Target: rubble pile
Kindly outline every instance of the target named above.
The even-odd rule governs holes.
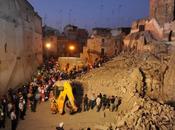
[[[167,90],[166,90],[163,82],[169,67],[170,56],[169,53],[162,52],[154,54],[150,53],[128,53],[124,52],[126,53],[121,54],[105,64],[100,68],[94,69],[90,72],[75,80],[77,80],[83,84],[85,92],[90,96],[93,92],[97,95],[100,93],[110,95],[119,96],[122,100],[117,112],[116,120],[114,123],[113,128],[117,127],[119,130],[128,129],[140,130],[143,129],[148,130],[146,129],[155,130],[159,129],[166,130],[172,130],[175,125],[175,112],[173,108],[165,104],[167,100],[164,95],[168,96],[167,95]],[[172,92],[172,95],[168,95],[170,97],[174,96]]]
[[[156,129],[165,130],[173,130],[173,126],[175,125],[175,112],[173,108],[167,105],[164,105],[151,100],[149,98],[147,99],[140,99],[136,101],[135,102],[132,108],[129,112],[122,114],[121,113],[117,115],[117,123],[116,123],[118,130],[126,129],[143,130],[158,130]]]
[[[166,89],[164,89],[163,84],[163,80],[167,70],[168,70],[168,62],[170,59],[168,55],[162,55],[160,56],[148,53],[140,54],[130,54],[124,53],[107,63],[102,67],[97,69],[92,70],[91,72],[83,76],[79,79],[89,91],[86,92],[104,92],[108,93],[117,94],[121,96],[124,96],[126,92],[124,91],[128,91],[131,95],[136,92],[140,93],[142,95],[147,95],[154,99],[158,99],[163,98],[166,93]],[[162,99],[160,100],[164,100],[166,99]]]

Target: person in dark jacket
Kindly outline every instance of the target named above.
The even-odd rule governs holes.
[[[84,111],[88,111],[88,100],[89,100],[87,96],[87,95],[86,93],[83,99],[83,104],[84,106],[83,107]]]
[[[10,116],[11,120],[11,130],[16,130],[17,126],[17,117],[15,111],[15,109],[12,109]]]
[[[3,127],[4,123],[3,124],[4,117],[3,109],[0,103],[0,128],[5,128]]]
[[[107,98],[105,94],[102,96],[102,110],[104,111],[107,105]]]

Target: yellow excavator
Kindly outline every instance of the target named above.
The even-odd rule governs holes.
[[[53,108],[55,109],[51,108],[52,112],[57,113],[58,111],[61,115],[62,114],[65,112],[67,113],[68,112],[69,114],[77,112],[78,109],[75,103],[75,99],[73,93],[72,87],[70,83],[70,81],[66,80],[60,80],[56,82],[55,83],[53,86],[53,101],[51,103],[51,107],[55,107]]]

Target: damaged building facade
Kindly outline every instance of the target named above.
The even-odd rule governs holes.
[[[86,60],[89,64],[93,64],[97,58],[98,59],[99,59],[104,56],[111,57],[118,54],[122,49],[123,41],[123,37],[130,32],[130,28],[119,28],[115,29],[103,28],[94,28],[90,37],[87,41],[87,45],[83,47],[83,51],[80,55],[81,58],[86,59]]]
[[[1,0],[0,3],[0,54],[0,93],[2,93],[6,92],[9,88],[13,88],[18,86],[23,83],[30,80],[33,73],[42,62],[43,61],[42,56],[42,22],[41,18],[34,10],[34,9],[30,3],[26,0]]]
[[[175,78],[175,68],[174,63],[175,53],[175,48],[174,44],[175,40],[175,25],[174,14],[175,6],[174,8],[175,3],[174,0],[150,0],[150,17],[148,18],[138,20],[133,22],[131,29],[131,33],[125,37],[124,41],[124,45],[125,51],[130,53],[134,55],[135,54],[144,55],[145,59],[144,59],[149,67],[149,72],[144,72],[144,68],[142,66],[141,69],[143,72],[145,78],[146,90],[149,96],[155,99],[161,99],[168,102],[171,101],[175,101],[174,92],[175,94],[175,82],[174,84]],[[156,70],[152,71],[151,68],[154,69],[159,66],[160,67]],[[151,59],[153,61],[148,61]]]
[[[150,0],[150,18],[155,18],[158,22],[160,25],[164,25],[164,23],[173,22],[171,21],[175,20],[175,0]]]
[[[80,53],[83,49],[83,47],[86,43],[87,42],[88,34],[87,30],[80,28],[76,27],[78,26],[70,25],[71,24],[64,26],[64,31],[62,32],[58,32],[60,31],[51,27],[45,26],[43,28],[43,39],[44,55],[46,58],[48,54],[48,56],[61,57],[79,57]],[[50,46],[49,48],[45,45],[50,44]],[[71,51],[70,47],[74,47],[73,51],[72,49]]]
[[[153,40],[168,42],[175,41],[175,20],[174,22],[175,14],[175,1],[173,0],[165,0],[167,1],[161,0],[150,0],[150,14],[149,18],[141,19],[133,22],[131,32],[126,38],[124,41],[124,44],[126,48],[135,48],[139,51],[151,51],[155,48],[154,47],[146,46],[148,45],[146,44],[151,42],[151,38]],[[136,39],[138,43],[133,43],[136,41],[134,40],[129,40],[132,39]],[[140,40],[140,36],[138,35],[142,35],[142,37]]]
[[[86,59],[89,64],[93,64],[97,58],[99,59],[101,57],[105,55],[111,56],[115,54],[115,40],[116,39],[112,38],[111,31],[110,29],[104,28],[94,28],[92,31],[91,37],[89,38],[87,42],[87,47],[86,45],[83,49],[83,52],[80,57]]]

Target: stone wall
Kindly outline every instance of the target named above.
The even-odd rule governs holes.
[[[156,20],[157,19],[151,18],[153,19],[141,19],[133,22],[132,26],[131,33],[135,33],[145,31],[149,31],[152,35],[154,39],[159,40],[163,40],[164,38],[164,28],[160,26]]]
[[[175,65],[174,67],[175,61],[175,46],[173,46],[172,53],[170,59],[170,61],[168,63],[168,67],[166,72],[164,76],[164,87],[163,89],[165,97],[164,98],[168,101],[174,101],[175,103],[175,95],[174,97],[175,93],[174,95],[175,91],[175,81],[174,83],[175,79]]]
[[[30,4],[25,0],[1,0],[0,3],[0,58],[0,92],[1,94],[7,91],[9,89],[7,88],[12,88],[17,86],[29,80],[30,80],[31,76],[36,69],[38,65],[42,63],[42,36],[41,19]]]
[[[175,13],[174,8],[175,10],[175,1],[173,0],[150,0],[150,16],[151,18],[155,18],[159,23],[161,25],[165,24],[163,23],[172,22],[174,20],[175,16],[174,11]]]

